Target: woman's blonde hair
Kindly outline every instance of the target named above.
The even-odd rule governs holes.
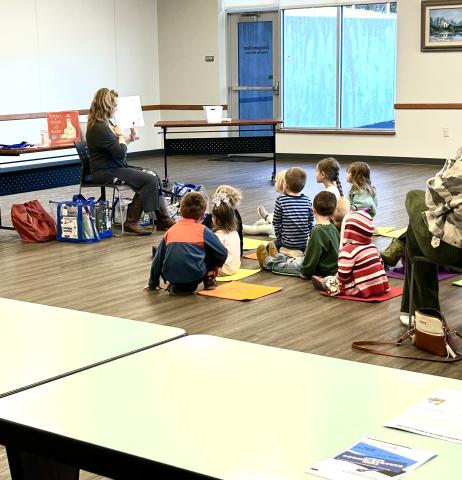
[[[100,88],[95,94],[89,111],[87,129],[89,129],[98,121],[107,122],[109,118],[113,115],[116,105],[116,100],[118,97],[118,93],[114,90],[106,88]]]
[[[232,208],[236,208],[240,201],[242,197],[241,192],[235,188],[231,186],[227,185],[221,185],[216,188],[215,194],[217,194],[221,192],[226,193],[226,194],[230,201]]]
[[[367,191],[371,196],[375,196],[375,188],[372,186],[370,176],[370,169],[368,164],[364,162],[354,162],[348,166],[347,172],[350,174],[351,185],[350,193],[360,192]]]

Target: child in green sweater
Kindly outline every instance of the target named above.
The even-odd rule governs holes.
[[[304,257],[294,258],[288,257],[278,252],[272,241],[268,246],[260,245],[257,250],[257,255],[261,268],[272,271],[273,273],[296,276],[309,279],[314,275],[326,275],[320,272],[331,272],[327,275],[333,275],[337,270],[339,243],[339,233],[335,225],[331,222],[331,218],[335,210],[337,201],[333,193],[326,191],[322,191],[315,196],[313,203],[313,210],[316,221],[316,225],[311,232],[305,252]]]

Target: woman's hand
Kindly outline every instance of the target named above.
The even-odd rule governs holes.
[[[113,127],[114,133],[118,136],[122,136],[124,135],[123,130],[124,129],[122,129],[116,125],[116,126]]]
[[[132,141],[139,140],[139,136],[138,138],[137,133],[135,127],[135,125],[133,122],[133,126],[130,129],[130,141]]]

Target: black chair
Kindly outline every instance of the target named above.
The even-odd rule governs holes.
[[[111,188],[113,192],[111,208],[112,216],[112,220],[114,223],[114,206],[117,202],[121,221],[121,234],[124,234],[123,217],[123,208],[120,191],[133,191],[130,186],[125,184],[103,183],[96,183],[92,181],[90,166],[90,158],[88,148],[86,142],[80,141],[82,142],[74,142],[74,144],[81,162],[80,179],[80,184],[79,193],[81,193],[83,188],[91,188],[100,187],[101,191],[101,198],[106,200],[106,188]]]

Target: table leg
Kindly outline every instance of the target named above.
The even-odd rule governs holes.
[[[15,230],[14,227],[4,226],[2,224],[1,209],[0,211],[0,229],[9,230]]]
[[[271,180],[272,184],[275,184],[276,172],[276,125],[273,125],[272,127],[273,141],[273,170]]]
[[[24,451],[15,448],[7,447],[7,454],[10,470],[12,480],[79,480],[79,469],[75,467],[67,465]]]
[[[164,179],[162,183],[164,187],[168,187],[169,185],[168,173],[167,158],[167,147],[166,143],[167,135],[167,127],[162,127],[163,133],[163,137],[164,157]]]

